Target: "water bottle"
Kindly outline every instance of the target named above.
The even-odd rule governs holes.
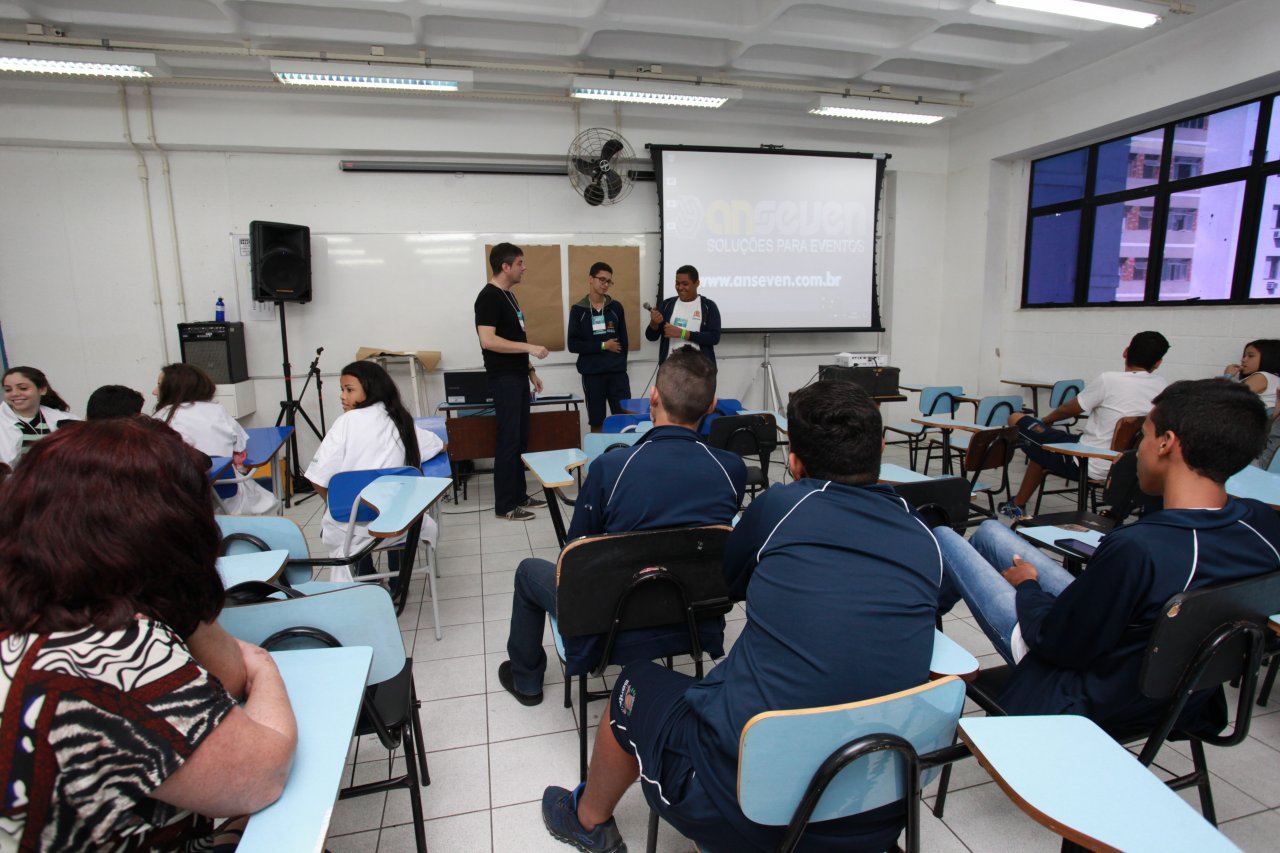
[[[225,322],[225,304],[223,298],[219,297],[215,304],[215,322]]]

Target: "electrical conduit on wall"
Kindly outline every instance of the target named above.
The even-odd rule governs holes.
[[[124,137],[137,156],[138,164],[137,168],[142,191],[153,291],[153,303],[156,309],[156,317],[162,353],[162,364],[170,363],[170,358],[166,333],[166,326],[160,285],[152,209],[149,191],[149,171],[142,151],[132,137],[128,112],[126,88],[122,83],[119,87]]]

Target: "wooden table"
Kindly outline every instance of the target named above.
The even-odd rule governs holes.
[[[1017,806],[1039,823],[1075,843],[1094,850],[1155,850],[1234,851],[1238,848],[1098,726],[1084,717],[1071,715],[1042,716],[962,717],[957,731],[983,767]]]
[[[496,452],[497,440],[497,418],[492,414],[485,414],[493,409],[491,403],[469,404],[442,403],[437,408],[446,414],[445,424],[449,458],[454,467],[455,484],[458,480],[457,462],[494,458]],[[530,416],[528,452],[580,447],[581,425],[579,405],[584,399],[576,394],[537,398],[531,402],[531,408],[564,407],[559,411],[533,411]]]
[[[1032,411],[1035,416],[1039,418],[1038,401],[1038,393],[1040,389],[1051,390],[1056,382],[1046,382],[1041,380],[1019,379],[1002,379],[1001,382],[1007,384],[1016,385],[1030,390],[1032,395]]]
[[[273,652],[273,656],[282,675],[297,723],[298,741],[293,763],[281,797],[274,803],[251,816],[237,850],[241,853],[319,853],[323,850],[372,659],[372,650],[366,646]]]
[[[1079,464],[1078,491],[1078,510],[1082,511],[1087,507],[1089,482],[1088,460],[1096,458],[1113,462],[1121,457],[1122,451],[1095,447],[1075,442],[1070,443],[1059,443],[1042,445],[1043,449],[1066,456],[1073,457],[1082,460]]]
[[[542,451],[522,454],[522,461],[542,485],[559,546],[563,549],[566,539],[566,532],[559,506],[559,501],[556,489],[575,484],[574,471],[588,463],[587,453],[578,448],[565,449]]]
[[[1267,504],[1274,508],[1280,509],[1280,475],[1249,464],[1226,481],[1225,487],[1228,494],[1234,497],[1255,499]]]
[[[216,567],[225,589],[247,581],[260,581],[275,582],[282,573],[290,554],[287,549],[250,552],[222,556],[217,559]]]
[[[923,416],[910,418],[912,422],[940,430],[942,434],[943,446],[943,475],[952,475],[952,470],[950,433],[955,430],[977,433],[987,428],[970,421],[963,421],[947,416]]]

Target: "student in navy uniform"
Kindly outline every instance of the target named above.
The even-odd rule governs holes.
[[[1156,396],[1138,450],[1138,475],[1143,492],[1163,496],[1164,508],[1107,534],[1083,573],[1075,580],[1062,567],[996,521],[984,522],[969,544],[949,530],[939,532],[949,578],[963,595],[980,626],[1014,670],[999,702],[1010,714],[1078,714],[1110,726],[1150,723],[1162,704],[1139,695],[1138,676],[1151,631],[1166,601],[1176,593],[1280,570],[1280,522],[1275,511],[1257,501],[1230,499],[1223,488],[1227,478],[1248,464],[1265,442],[1266,413],[1256,394],[1244,386],[1219,378],[1175,383]],[[1210,700],[1222,695],[1218,689],[1194,697],[1187,714],[1211,711]],[[1226,718],[1201,717],[1201,724],[1220,730]],[[1216,711],[1226,712],[1219,699]]]
[[[613,284],[613,268],[606,263],[597,261],[590,269],[587,295],[571,307],[568,322],[567,340],[569,351],[578,354],[577,369],[581,376],[591,432],[600,432],[604,420],[606,400],[613,415],[622,413],[621,401],[631,397],[627,366],[628,339],[623,305],[607,295]]]
[[[675,279],[676,296],[663,300],[659,308],[651,309],[650,322],[645,331],[646,340],[660,341],[659,364],[663,363],[670,353],[686,346],[695,346],[715,365],[714,347],[721,341],[721,321],[718,307],[708,298],[698,296],[699,276],[697,269],[691,265],[683,265],[677,269]]]
[[[504,242],[494,246],[489,253],[492,279],[480,292],[474,304],[475,324],[493,399],[497,433],[494,466],[495,516],[522,521],[534,518],[530,508],[545,506],[545,501],[528,496],[521,456],[528,444],[530,411],[530,385],[535,393],[541,393],[543,386],[529,360],[529,356],[544,360],[549,353],[546,347],[527,343],[524,315],[512,290],[521,280],[525,271],[523,252],[518,246]]]
[[[730,523],[742,502],[746,477],[745,464],[736,454],[708,447],[692,429],[700,417],[711,410],[715,401],[715,370],[703,356],[691,350],[674,355],[659,369],[650,400],[655,426],[632,447],[609,452],[594,460],[577,499],[567,538],[627,531]],[[500,684],[525,706],[542,702],[542,682],[547,660],[542,644],[544,615],[556,611],[556,565],[544,559],[523,559],[516,572],[508,648],[509,660],[499,667]],[[619,654],[634,652],[638,660],[682,651],[687,643],[686,628],[675,631],[660,630],[625,632],[618,641]],[[597,660],[601,652],[601,637],[570,637],[565,639],[568,660]],[[702,620],[700,632],[704,649],[715,658],[723,653],[723,618]]]
[[[730,537],[724,568],[731,595],[747,600],[747,622],[727,657],[700,682],[647,661],[626,666],[617,679],[599,728],[587,783],[572,792],[552,786],[543,795],[543,817],[552,835],[589,851],[616,851],[624,846],[611,814],[643,766],[642,788],[648,803],[685,836],[717,850],[751,851],[775,849],[783,830],[749,822],[738,806],[735,788],[740,734],[749,719],[760,712],[839,704],[868,699],[924,684],[928,680],[941,562],[936,541],[922,521],[890,487],[877,485],[882,447],[880,413],[869,395],[850,382],[818,382],[792,394],[788,408],[791,446],[789,466],[797,481],[769,489],[751,504]],[[878,850],[889,848],[904,825],[905,806],[899,802],[855,817],[811,825],[805,835],[805,850]]]

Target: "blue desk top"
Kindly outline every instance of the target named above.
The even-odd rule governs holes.
[[[557,450],[542,451],[522,454],[522,460],[544,488],[557,488],[572,485],[575,481],[569,471],[587,464],[588,458],[585,452],[577,447]],[[601,434],[615,439],[622,434]]]
[[[921,482],[936,479],[935,477],[923,474],[902,466],[891,463],[881,463],[878,482],[891,484]]]
[[[1107,846],[1091,849],[1230,851],[1238,850],[1220,832],[1093,722],[1079,715],[964,717],[959,722],[960,737],[971,746],[978,760],[1020,808],[1038,822],[1061,834],[1064,829]]]
[[[639,431],[634,431],[623,433],[588,433],[583,438],[583,449],[588,465],[603,453],[605,449],[617,444],[632,445],[642,437],[643,433]]]
[[[373,654],[369,647],[338,648],[276,652],[272,655],[280,669],[297,722],[298,746],[282,797],[250,818],[237,850],[242,853],[320,853],[323,849]]]
[[[224,587],[228,588],[247,581],[274,581],[281,573],[291,552],[286,549],[261,552],[247,552],[219,557],[216,564],[217,570],[222,579]]]
[[[1106,448],[1100,448],[1076,442],[1044,444],[1045,449],[1065,455],[1078,457],[1108,459],[1113,460],[1117,459],[1122,455],[1122,451],[1117,451]]]
[[[1048,546],[1052,546],[1057,539],[1076,539],[1097,547],[1105,534],[1096,530],[1088,529],[1080,531],[1070,530],[1055,526],[1042,525],[1044,526],[1019,526],[1016,532],[1034,542]]]
[[[248,438],[245,463],[247,467],[254,468],[269,463],[295,429],[293,427],[284,426],[280,427],[264,427],[247,429]]]
[[[1280,474],[1270,472],[1250,464],[1227,480],[1225,487],[1228,494],[1237,497],[1253,498],[1274,507],[1280,508]]]
[[[971,679],[980,670],[979,662],[972,654],[942,632],[935,630],[930,669],[931,676],[938,677],[954,675],[966,680]]]
[[[967,421],[945,416],[921,416],[909,419],[915,423],[936,428],[948,430],[960,430],[970,432],[977,432],[992,428],[982,426],[971,421]]]
[[[431,416],[415,418],[414,421],[417,426],[434,434],[443,442],[447,444],[448,440],[447,432],[445,424],[446,419],[441,416]]]
[[[212,464],[208,472],[208,478],[211,483],[220,479],[225,475],[232,464],[232,457],[219,456],[211,457]]]
[[[624,413],[646,416],[650,414],[651,406],[649,398],[639,398],[625,399],[621,401],[621,407]]]
[[[386,538],[400,535],[441,496],[452,484],[451,479],[438,477],[382,476],[361,490],[361,500],[378,510],[379,516],[368,524],[368,533],[377,538]]]

